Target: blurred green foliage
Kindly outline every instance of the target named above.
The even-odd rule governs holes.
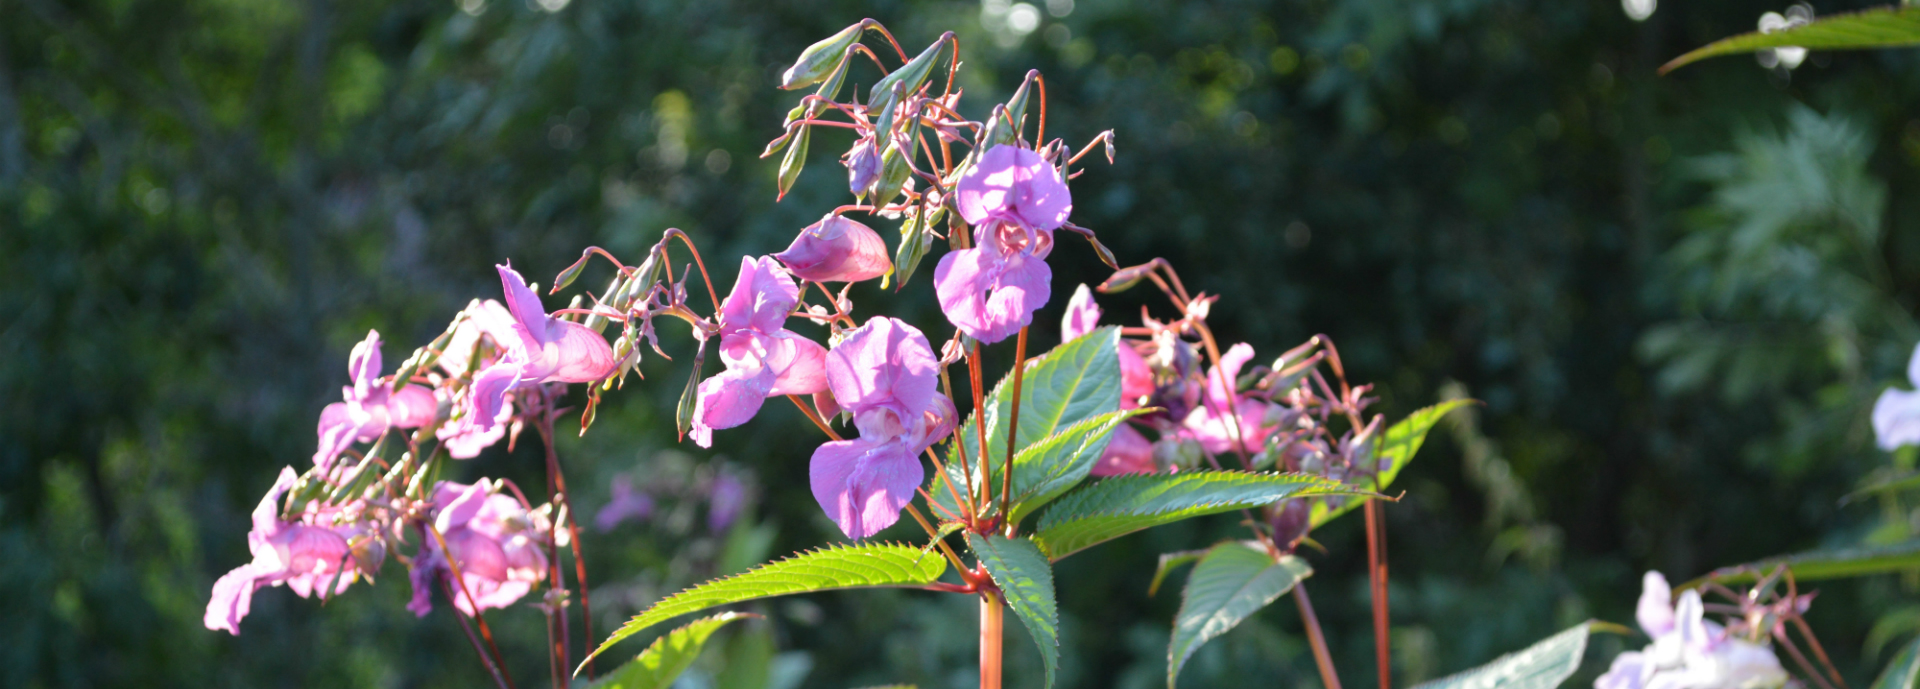
[[[373,326],[400,352],[434,335],[469,297],[497,293],[489,264],[510,259],[540,282],[595,243],[632,258],[670,225],[685,228],[712,258],[771,252],[844,196],[834,132],[815,136],[812,168],[785,202],[773,203],[773,162],[755,158],[795,96],[772,89],[778,73],[806,44],[870,15],[912,45],[958,30],[973,107],[1003,96],[1031,66],[1048,75],[1048,133],[1077,142],[1115,128],[1120,159],[1076,181],[1076,216],[1128,263],[1164,255],[1195,289],[1222,294],[1215,329],[1269,355],[1319,332],[1335,338],[1356,381],[1375,381],[1395,417],[1451,394],[1484,398],[1486,409],[1435,438],[1401,480],[1408,498],[1390,509],[1396,665],[1404,683],[1467,668],[1591,616],[1626,622],[1643,568],[1681,577],[1779,552],[1907,535],[1905,507],[1838,503],[1859,477],[1889,461],[1873,450],[1864,410],[1904,369],[1920,293],[1920,193],[1920,60],[1912,51],[1818,55],[1790,76],[1729,57],[1656,79],[1660,61],[1751,25],[1762,7],[1725,0],[1667,5],[1637,24],[1609,0],[931,1],[402,0],[377,4],[321,0],[8,0],[0,4],[0,686],[474,686],[486,680],[444,609],[415,621],[399,568],[327,605],[266,590],[237,638],[203,630],[199,618],[214,577],[245,560],[246,514],[281,466],[307,461],[317,412],[344,380],[346,351]],[[600,413],[593,434],[561,444],[586,510],[620,471],[686,488],[711,480],[714,455],[757,473],[761,497],[729,533],[707,533],[698,500],[665,501],[650,520],[587,537],[598,633],[669,591],[833,535],[803,486],[812,432],[798,414],[771,404],[752,430],[720,434],[715,453],[664,454],[691,346],[667,323],[671,363],[654,357]],[[694,678],[720,686],[964,685],[972,675],[974,602],[960,597],[894,592],[779,600],[722,645],[742,662],[702,661]],[[1156,555],[1233,535],[1230,516],[1152,530],[1084,553],[1058,568],[1065,687],[1158,687],[1176,596],[1144,597]],[[1199,651],[1181,679],[1192,687],[1319,683],[1289,603],[1283,602]],[[1360,531],[1342,522],[1320,532],[1311,588],[1350,686],[1372,686]],[[1886,577],[1825,586],[1811,618],[1852,682],[1867,682],[1880,662],[1857,651],[1878,615],[1913,597],[1909,582]],[[538,612],[523,605],[491,616],[523,687],[544,674]],[[922,278],[897,298],[864,289],[855,298],[924,324],[939,318]],[[457,470],[542,484],[534,454],[497,450]],[[1091,253],[1069,238],[1053,256],[1061,292],[1106,277]],[[1013,686],[1032,686],[1040,661],[1024,639],[1007,640]],[[1877,646],[1898,646],[1911,611],[1883,626]],[[1117,317],[1150,302],[1131,292],[1106,304]],[[1638,641],[1598,638],[1592,663]],[[1040,19],[1029,34],[1016,31],[1015,12]]]

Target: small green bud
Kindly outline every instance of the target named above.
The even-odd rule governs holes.
[[[574,263],[559,273],[556,277],[549,294],[554,294],[570,285],[580,274],[587,264],[592,254],[591,249],[583,250],[581,257]]]
[[[797,134],[798,142],[789,146],[778,171],[777,183],[778,191],[778,198],[783,198],[792,188],[804,166],[809,140],[809,129],[803,125]]]
[[[683,439],[690,429],[699,399],[698,387],[703,367],[706,343],[704,339],[699,345],[693,363],[693,370],[676,410],[676,421],[679,437]]]

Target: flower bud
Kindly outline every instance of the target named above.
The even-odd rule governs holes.
[[[583,250],[581,257],[573,264],[562,271],[556,276],[553,286],[548,294],[554,294],[570,285],[576,279],[586,266],[592,254],[592,249]]]
[[[890,110],[899,103],[895,96],[897,86],[900,93],[911,94],[919,90],[926,80],[945,49],[955,36],[952,32],[947,32],[918,56],[903,66],[874,83],[870,90],[868,99],[869,111]]]
[[[693,363],[693,370],[676,410],[676,423],[679,437],[684,438],[692,426],[699,398],[699,385],[705,354],[706,338],[701,338]]]
[[[875,182],[871,202],[876,207],[885,205],[894,199],[907,182],[911,172],[909,164],[910,150],[901,144],[889,147],[882,157],[880,178]]]
[[[944,207],[935,207],[930,211],[924,207],[910,210],[901,230],[902,235],[894,261],[893,286],[896,290],[906,282],[916,270],[919,263],[931,247],[933,238],[930,228],[941,220],[945,212]],[[883,288],[889,286],[883,281]]]
[[[856,221],[839,216],[829,216],[802,230],[787,250],[774,255],[794,277],[815,282],[858,282],[881,276],[891,269],[884,242],[874,230]]]
[[[1147,277],[1154,270],[1154,265],[1150,263],[1117,270],[1105,281],[1096,287],[1101,293],[1117,293],[1131,288]]]
[[[880,173],[880,158],[872,137],[860,139],[849,152],[844,162],[849,172],[849,191],[857,197],[864,196],[867,190],[872,187]]]
[[[805,87],[824,80],[844,59],[846,50],[855,42],[864,30],[877,24],[870,17],[846,28],[833,35],[812,45],[803,51],[795,63],[782,74],[779,88],[789,90]]]

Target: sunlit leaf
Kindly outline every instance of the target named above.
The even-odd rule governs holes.
[[[1202,470],[1170,475],[1160,474],[1117,476],[1094,482],[1061,497],[1041,515],[1034,539],[1052,560],[1058,560],[1087,547],[1140,530],[1185,519],[1270,504],[1287,498],[1354,493],[1352,489],[1336,481],[1309,475]]]
[[[1374,492],[1380,492],[1391,483],[1421,448],[1428,433],[1446,414],[1465,405],[1479,403],[1470,399],[1459,399],[1444,402],[1418,410],[1388,428],[1381,437],[1377,456],[1382,466]],[[1337,501],[1319,501],[1313,506],[1311,524],[1316,528],[1362,505],[1359,498]]]
[[[1554,689],[1578,669],[1591,631],[1589,623],[1582,623],[1515,653],[1505,655],[1483,666],[1418,685],[1413,689]]]
[[[1156,570],[1148,590],[1148,595],[1153,596],[1169,574],[1176,568],[1190,564],[1198,560],[1206,554],[1208,550],[1192,550],[1164,553],[1160,556]]]
[[[918,586],[935,582],[946,570],[946,560],[940,556],[922,553],[917,546],[873,543],[832,547],[801,553],[786,559],[766,564],[738,575],[710,581],[665,598],[629,620],[596,648],[589,659],[629,636],[671,618],[720,605],[797,593],[856,588]]]
[[[1113,430],[1126,420],[1150,410],[1134,409],[1110,412],[1082,420],[1023,448],[1016,454],[1010,491],[1011,519],[1016,524],[1086,479],[1109,443]],[[957,514],[951,494],[936,484],[935,501]],[[963,492],[968,482],[959,475],[963,468],[956,463],[947,465],[948,476]],[[1005,465],[995,462],[988,483],[997,496]],[[970,467],[971,481],[980,481],[977,467]],[[996,507],[987,514],[998,513]]]
[[[1045,672],[1045,687],[1052,687],[1059,661],[1058,618],[1051,564],[1034,542],[1024,538],[1008,538],[997,535],[983,536],[969,532],[966,537],[969,546],[1001,590],[1016,616],[1023,622],[1039,649]]]
[[[1706,58],[1780,47],[1800,47],[1812,50],[1836,50],[1896,47],[1920,44],[1920,6],[1905,5],[1884,7],[1818,18],[1804,25],[1762,33],[1758,32],[1743,34],[1720,40],[1686,53],[1662,66],[1659,71],[1664,74],[1677,68]]]
[[[1304,560],[1290,555],[1281,557],[1277,562],[1259,543],[1229,542],[1214,546],[1199,560],[1183,592],[1182,604],[1175,618],[1168,653],[1168,687],[1174,687],[1180,670],[1199,647],[1235,627],[1242,621],[1270,604],[1313,572]]]
[[[1117,354],[1119,328],[1109,327],[1098,329],[1029,360],[1022,378],[1018,431],[1015,440],[1024,449],[1084,421],[1118,410],[1120,399],[1120,375]],[[1004,462],[1007,440],[1007,420],[1012,414],[1011,375],[993,387],[984,400],[988,449],[994,457],[995,476]],[[976,466],[980,458],[978,434],[972,415],[960,427],[958,437],[967,449],[965,454]],[[946,488],[936,485],[929,492],[950,510],[955,508]],[[950,452],[949,472],[958,473],[958,455]],[[976,488],[980,479],[977,466],[967,467]],[[968,481],[954,475],[962,493]],[[1025,472],[1016,468],[1016,481]],[[956,404],[966,406],[966,400],[955,400]]]
[[[698,658],[708,638],[720,628],[735,620],[758,616],[747,613],[729,612],[700,619],[676,629],[658,639],[635,658],[590,685],[593,689],[665,689]]]

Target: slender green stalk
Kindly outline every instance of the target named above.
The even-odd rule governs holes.
[[[1013,462],[1017,446],[1017,434],[1019,418],[1024,366],[1026,355],[1028,328],[1023,325],[1018,334],[1013,375],[1011,414],[1007,422],[1008,432],[1007,450],[1005,454],[1001,489],[1001,515],[1010,515],[1010,480]],[[1017,527],[1010,519],[1005,528],[1006,533],[1010,538]]]

